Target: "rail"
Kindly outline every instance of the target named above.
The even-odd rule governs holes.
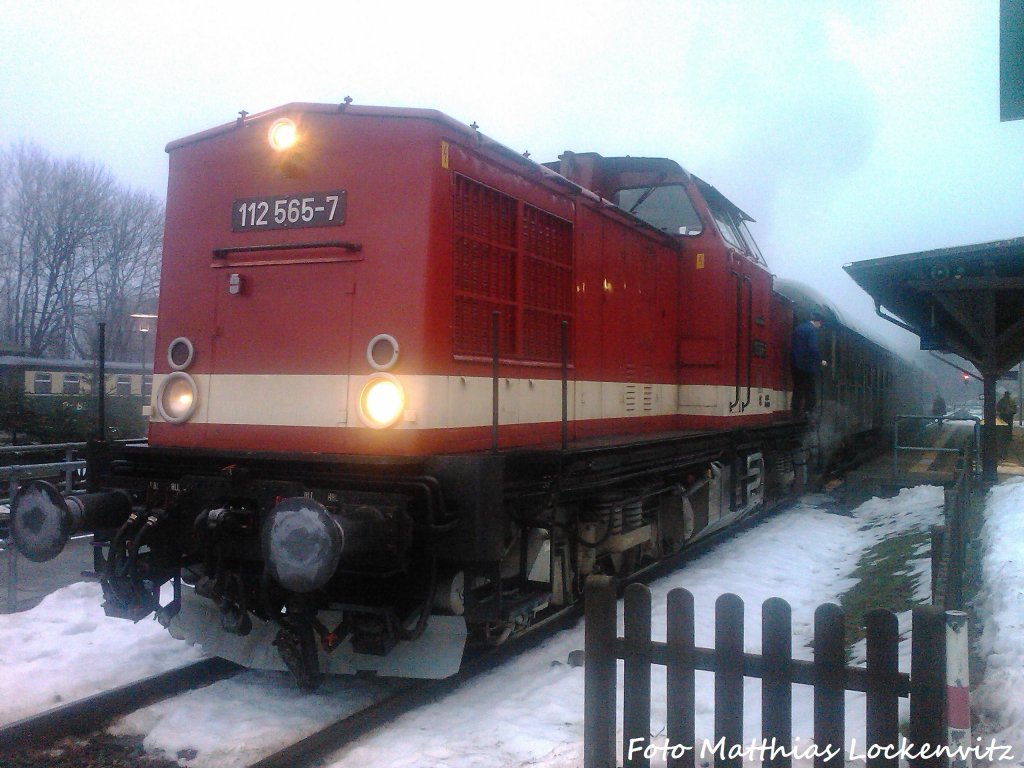
[[[68,442],[66,443],[44,444],[16,445],[0,446],[0,457],[6,456],[12,454],[25,454],[51,452],[63,449],[81,450],[88,444],[85,442]]]
[[[24,749],[44,746],[57,734],[64,736],[77,736],[102,728],[116,717],[139,709],[152,703],[201,687],[237,674],[243,668],[222,658],[214,657],[203,659],[70,702],[0,727],[0,750],[5,753],[16,753],[24,759]],[[0,764],[7,765],[3,758],[8,755],[0,754]]]
[[[893,435],[893,461],[892,466],[894,478],[899,476],[899,459],[901,452],[953,453],[958,454],[964,452],[963,446],[954,448],[930,446],[900,445],[900,421],[936,422],[940,425],[947,421],[973,421],[974,425],[972,466],[979,466],[978,458],[981,450],[981,419],[973,416],[969,417],[941,416],[928,416],[913,414],[903,414],[895,416]]]

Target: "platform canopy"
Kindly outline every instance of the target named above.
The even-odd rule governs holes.
[[[985,377],[1000,375],[1024,358],[1024,237],[1013,239],[899,255],[847,264],[843,268],[874,300],[878,313],[919,336],[922,349],[954,353],[975,364]]]

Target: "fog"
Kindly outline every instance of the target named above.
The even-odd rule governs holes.
[[[293,101],[339,102],[436,108],[543,162],[567,150],[670,157],[715,186],[758,221],[752,228],[774,273],[815,285],[844,311],[904,350],[916,346],[915,338],[875,317],[871,300],[841,271],[847,262],[1024,235],[1024,122],[998,123],[998,0],[803,2],[663,2],[371,4],[319,3],[80,3],[0,1],[0,147],[29,140],[52,152],[105,163],[124,183],[165,194],[167,141],[229,121],[242,109],[255,112]]]

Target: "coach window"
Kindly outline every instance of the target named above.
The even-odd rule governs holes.
[[[126,396],[131,394],[131,375],[116,375],[115,394],[121,396]]]
[[[80,394],[81,388],[81,378],[79,374],[73,373],[65,373],[63,379],[63,387],[62,392],[66,395],[76,395]]]
[[[52,394],[52,378],[50,372],[37,372],[34,374],[33,387],[33,394]]]
[[[655,228],[671,234],[690,235],[699,234],[703,228],[701,221],[683,185],[664,185],[620,189],[614,193],[613,200],[617,206],[638,217]]]

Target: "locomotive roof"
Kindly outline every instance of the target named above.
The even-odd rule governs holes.
[[[233,121],[169,142],[164,149],[168,153],[257,123],[270,121],[277,117],[299,113],[334,114],[434,121],[451,132],[542,174],[547,181],[570,189],[573,193],[586,195],[597,201],[603,200],[608,190],[590,189],[560,173],[559,162],[538,163],[527,156],[479,132],[475,125],[468,126],[435,109],[357,105],[347,102],[332,104],[301,102],[293,102],[252,114],[242,111]],[[712,185],[690,173],[675,161],[668,158],[655,158],[626,156],[604,157],[596,153],[567,153],[595,157],[603,167],[615,170],[628,170],[632,167],[650,170],[662,168],[666,178],[673,177],[694,180],[705,200],[716,203],[746,221],[756,221]],[[669,237],[628,212],[624,212],[635,220],[636,224],[663,237]]]
[[[330,104],[307,102],[292,102],[254,114],[240,113],[236,119],[218,126],[169,142],[164,149],[169,153],[186,146],[206,140],[236,130],[242,126],[297,112],[324,114],[346,114],[350,115],[430,120],[441,124],[467,138],[481,137],[486,139],[488,147],[505,153],[521,162],[540,169],[550,178],[579,189],[578,185],[558,173],[558,162],[538,163],[524,156],[515,150],[485,136],[475,129],[435,109],[360,105],[349,103]],[[706,199],[717,200],[747,221],[756,221],[752,217],[737,206],[712,185],[690,173],[675,161],[668,158],[654,158],[623,156],[619,157],[603,157],[595,153],[576,153],[595,155],[604,164],[627,166],[644,164],[649,168],[662,163],[668,170],[693,179]]]
[[[325,114],[344,114],[364,116],[385,116],[397,118],[431,120],[441,123],[467,136],[479,135],[474,129],[434,109],[369,106],[357,105],[349,103],[332,104],[301,102],[293,102],[254,114],[240,113],[238,118],[218,126],[173,141],[167,144],[165,150],[170,152],[185,146],[218,136],[249,124],[284,114],[293,114],[297,112]]]

